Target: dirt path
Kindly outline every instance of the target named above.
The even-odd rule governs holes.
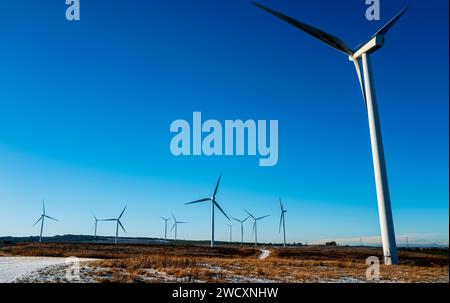
[[[261,253],[258,257],[258,259],[263,260],[267,258],[271,253],[271,251],[269,250],[263,249],[259,250],[261,251]]]

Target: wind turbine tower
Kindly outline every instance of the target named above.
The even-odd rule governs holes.
[[[170,217],[168,218],[161,217],[161,219],[165,221],[164,235],[164,239],[167,240],[167,224],[169,219],[170,221]]]
[[[281,232],[281,227],[283,227],[283,246],[286,247],[286,239],[285,222],[285,214],[287,211],[284,207],[281,201],[281,197],[279,200],[280,204],[281,213],[280,217],[279,232]]]
[[[229,242],[232,243],[232,225],[231,224],[227,224],[227,225],[229,228]]]
[[[247,217],[243,220],[240,220],[236,218],[232,217],[232,219],[240,223],[241,229],[241,245],[243,245],[243,233],[244,235],[243,223],[249,218],[251,217],[249,216]]]

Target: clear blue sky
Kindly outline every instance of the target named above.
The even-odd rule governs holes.
[[[210,211],[207,205],[184,206],[185,202],[211,195],[220,170],[224,175],[217,199],[229,215],[244,217],[243,206],[259,215],[272,214],[259,225],[261,241],[278,241],[278,197],[282,197],[287,209],[287,236],[289,241],[375,237],[380,235],[367,117],[353,66],[346,57],[251,5],[247,0],[148,1],[144,0],[111,1],[101,0],[81,1],[81,22],[71,23],[65,20],[65,0],[1,1],[0,10],[0,235],[37,235],[39,228],[31,226],[40,214],[42,198],[47,201],[48,214],[61,220],[46,226],[45,235],[93,233],[92,211],[99,217],[117,216],[125,203],[129,206],[123,220],[130,236],[162,237],[163,223],[159,217],[175,213],[179,219],[190,223],[179,227],[180,238],[210,239]],[[410,10],[388,34],[384,48],[373,56],[373,60],[396,231],[399,236],[410,235],[410,242],[448,242],[449,121],[448,0],[422,1],[416,0]],[[276,167],[260,167],[254,157],[174,157],[170,152],[170,123],[177,119],[191,119],[192,111],[201,111],[205,119],[279,119],[279,161]],[[261,2],[340,37],[353,47],[367,39],[404,5],[405,1],[382,1],[381,21],[366,21],[364,0],[338,1],[326,0],[314,1],[266,0]],[[227,239],[226,220],[218,214],[216,238]],[[112,223],[99,226],[99,234],[112,235],[115,228]],[[251,223],[246,225],[246,240],[251,240]]]

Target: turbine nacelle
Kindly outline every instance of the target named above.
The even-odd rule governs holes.
[[[370,39],[367,43],[357,48],[354,54],[349,56],[349,61],[354,61],[359,60],[360,57],[365,53],[370,54],[381,48],[384,44],[384,36],[380,35],[376,35]]]

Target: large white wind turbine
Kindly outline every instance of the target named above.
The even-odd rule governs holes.
[[[44,199],[42,202],[42,213],[39,219],[34,223],[33,228],[40,220],[41,224],[40,233],[39,242],[42,242],[42,237],[44,222],[45,218],[52,219],[50,220],[58,221],[58,220],[54,218],[47,215],[46,215]]]
[[[283,227],[283,245],[285,248],[286,244],[286,240],[285,223],[285,214],[287,211],[284,207],[281,201],[281,198],[279,199],[280,205],[281,214],[280,217],[279,232],[281,232],[281,227]]]
[[[222,174],[220,174],[219,178],[214,191],[212,197],[198,200],[191,202],[185,203],[186,205],[189,204],[211,201],[211,247],[214,247],[214,210],[216,206],[223,214],[229,221],[230,219],[220,206],[216,200],[216,196]]]
[[[250,212],[244,209],[244,210],[254,221],[253,223],[252,234],[254,234],[255,238],[255,246],[257,246],[257,221],[267,217],[271,215],[267,215],[263,216],[257,218],[253,216]]]
[[[173,239],[177,240],[177,230],[178,224],[185,224],[188,222],[178,221],[177,220],[173,213],[172,216],[172,217],[174,221],[174,223],[171,229],[171,231],[175,229],[175,238]]]
[[[165,221],[164,235],[164,239],[167,240],[167,224],[169,219],[170,221],[170,217],[168,218],[161,217],[161,219]]]
[[[126,205],[120,214],[118,218],[107,219],[101,220],[104,221],[116,221],[116,229],[115,240],[115,244],[117,244],[119,228],[119,224],[120,226],[124,232],[125,234],[126,232],[126,231],[122,224],[120,220],[125,211],[127,207]]]
[[[240,220],[236,218],[232,217],[231,218],[240,223],[241,227],[241,245],[243,245],[243,233],[244,235],[243,223],[249,218],[251,217],[249,216],[247,217],[243,220]]]
[[[329,46],[347,55],[352,62],[354,63],[368,114],[376,187],[380,223],[384,257],[384,264],[398,264],[397,251],[389,191],[384,152],[377,104],[376,99],[373,75],[372,72],[370,55],[384,45],[384,37],[405,12],[409,7],[409,5],[404,8],[371,37],[369,41],[357,47],[353,50],[348,47],[342,40],[319,29],[313,27],[255,2],[253,4],[297,28],[318,39]],[[362,74],[361,72],[360,61],[362,61]]]

